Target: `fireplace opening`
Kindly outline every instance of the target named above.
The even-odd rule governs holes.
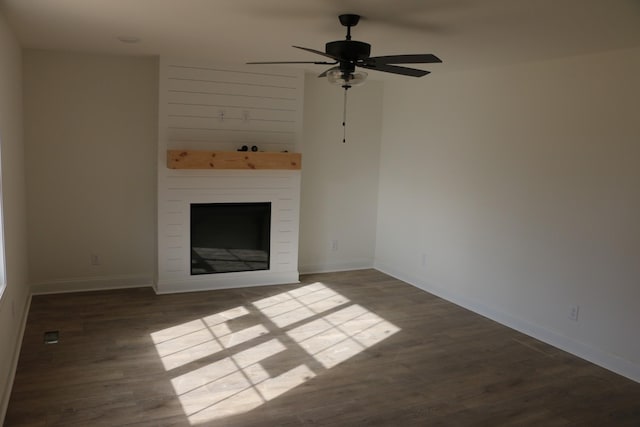
[[[270,266],[270,243],[271,203],[213,203],[191,204],[190,217],[191,257],[191,275],[210,274],[262,270],[268,270]]]

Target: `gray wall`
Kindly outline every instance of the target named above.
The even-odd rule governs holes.
[[[9,397],[13,374],[19,351],[21,328],[26,316],[29,291],[27,280],[27,249],[25,185],[22,109],[22,60],[19,44],[0,13],[0,134],[1,180],[3,220],[3,230],[5,255],[5,277],[0,279],[0,308],[0,424],[2,423]]]
[[[505,323],[640,380],[640,341],[638,337],[640,289],[640,148],[639,142],[640,92],[640,50],[633,49],[470,72],[431,75],[419,85],[411,81],[394,81],[385,86],[376,259],[377,267]],[[578,322],[568,319],[573,305],[580,305]]]
[[[27,165],[30,280],[36,293],[64,289],[66,282],[84,288],[152,283],[155,267],[156,172],[158,71],[157,59],[150,58],[79,54],[37,50],[25,50],[24,58],[25,140]],[[91,255],[97,255],[99,265],[92,265]]]
[[[301,217],[299,265],[301,272],[331,271],[372,267],[374,254],[377,210],[378,178],[382,113],[382,82],[370,81],[363,86],[350,89],[348,94],[347,143],[342,143],[343,88],[329,85],[325,79],[319,79],[315,74],[307,74],[305,81],[304,125],[302,143],[302,165]],[[337,240],[337,250],[333,250],[333,240]]]

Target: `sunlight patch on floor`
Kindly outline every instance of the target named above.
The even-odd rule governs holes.
[[[312,284],[279,294],[152,333],[151,337],[166,371],[174,373],[171,383],[187,417],[192,425],[248,412],[334,367],[398,332],[399,328],[379,316],[317,281]]]

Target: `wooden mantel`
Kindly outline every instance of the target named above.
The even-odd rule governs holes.
[[[237,152],[215,151],[177,150],[167,150],[167,168],[172,169],[259,169],[284,170],[297,170],[301,169],[301,153],[259,152]]]

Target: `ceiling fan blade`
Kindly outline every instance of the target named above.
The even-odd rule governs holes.
[[[372,57],[368,58],[363,62],[369,64],[372,60],[374,64],[394,64],[427,63],[441,63],[442,61],[436,56],[432,54],[406,54],[402,55],[395,55]]]
[[[373,70],[408,76],[417,77],[421,77],[430,73],[429,71],[422,70],[411,68],[384,64],[374,65],[358,64],[360,67]]]
[[[338,63],[337,61],[332,62],[320,61],[269,61],[265,62],[248,62],[245,64],[306,64],[327,65],[334,65]]]
[[[326,70],[318,76],[319,78],[326,77],[328,73],[332,71],[341,68],[339,67],[333,67]]]
[[[292,46],[292,47],[303,50],[313,53],[330,58],[336,61],[342,61],[342,59],[328,54],[324,52],[317,50],[314,49],[297,46]]]

